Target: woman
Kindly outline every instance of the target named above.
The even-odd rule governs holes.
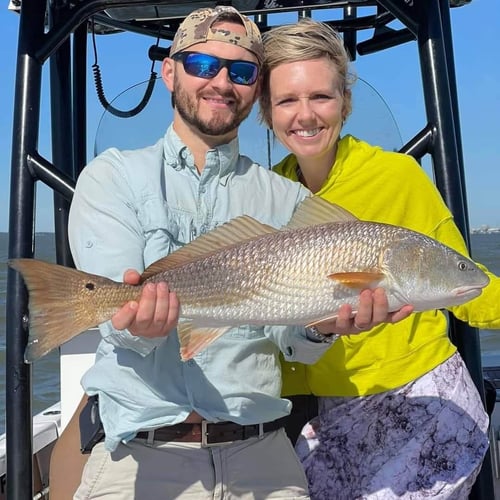
[[[296,448],[307,474],[312,499],[466,498],[480,469],[488,444],[488,419],[477,391],[460,356],[448,338],[446,317],[441,310],[413,314],[397,324],[381,324],[373,328],[356,320],[357,327],[369,330],[354,336],[342,336],[315,366],[283,363],[284,395],[313,394],[319,396],[319,416],[304,427]],[[351,86],[353,79],[349,72],[349,59],[340,37],[325,24],[303,18],[299,23],[275,28],[266,34],[262,92],[260,100],[262,118],[275,135],[292,153],[274,167],[276,171],[307,186],[313,193],[342,206],[361,219],[399,225],[427,234],[466,255],[466,245],[438,191],[414,159],[405,155],[381,150],[351,136],[340,138],[342,127],[351,110]],[[480,328],[500,328],[500,279],[488,272],[491,281],[480,297],[464,305],[449,309],[460,319]]]

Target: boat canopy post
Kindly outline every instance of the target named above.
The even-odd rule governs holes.
[[[448,2],[428,0],[419,3],[422,10],[420,16],[418,40],[426,109],[429,124],[433,133],[432,151],[433,167],[436,184],[452,214],[457,225],[460,229],[470,251],[470,241],[462,149],[451,36],[451,26]],[[464,360],[473,380],[479,391],[484,403],[485,395],[480,350],[480,342],[478,330],[450,315],[450,336]],[[491,458],[489,450],[485,457],[481,471],[470,495],[470,499],[494,498]]]
[[[36,151],[38,140],[42,65],[34,56],[43,36],[45,12],[45,2],[38,2],[22,2],[20,18],[16,74],[11,167],[9,230],[9,243],[8,252],[9,258],[20,257],[33,257],[34,247],[35,180],[29,165],[29,157]],[[9,268],[7,277],[6,324],[6,426],[7,440],[6,444],[8,485],[6,497],[10,500],[27,500],[33,498],[32,443],[31,366],[24,363],[24,351],[27,343],[28,333],[26,313],[28,298],[20,275]]]
[[[71,57],[71,38],[67,37],[50,58],[50,92],[52,147],[52,161],[59,171],[66,173],[69,178],[75,178],[74,159],[73,113],[72,108],[73,100],[72,96]],[[70,201],[66,200],[59,192],[53,191],[54,225],[56,237],[56,259],[58,263],[67,266],[74,267],[69,248],[67,229]],[[52,9],[51,25],[60,18],[58,9]]]
[[[87,24],[83,23],[80,27],[75,30],[73,38],[73,121],[73,133],[74,155],[73,160],[74,164],[75,176],[77,177],[87,162],[87,76]]]

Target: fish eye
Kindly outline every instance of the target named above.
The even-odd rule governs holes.
[[[464,261],[460,261],[458,264],[458,266],[459,270],[463,271],[467,270],[468,267],[466,262]]]
[[[95,285],[94,284],[90,282],[85,285],[85,289],[86,288],[91,291],[95,289]]]

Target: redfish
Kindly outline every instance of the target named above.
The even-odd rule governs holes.
[[[304,200],[287,226],[278,230],[245,215],[235,218],[149,266],[143,273],[140,285],[132,286],[73,269],[33,259],[13,259],[8,264],[22,274],[29,293],[29,338],[25,356],[27,363],[35,360],[87,329],[109,320],[126,302],[139,299],[144,283],[164,281],[177,293],[181,306],[180,319],[177,330],[181,346],[180,355],[183,360],[192,358],[230,328],[241,325],[310,325],[335,317],[340,306],[345,303],[357,307],[359,293],[364,289],[385,288],[391,312],[407,304],[413,305],[416,312],[461,304],[478,296],[489,281],[488,276],[471,260],[428,236],[397,226],[360,220],[340,207],[313,196]]]

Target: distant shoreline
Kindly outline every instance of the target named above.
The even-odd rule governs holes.
[[[471,234],[500,234],[500,228],[491,228],[485,227],[487,228],[474,228],[471,230]]]

